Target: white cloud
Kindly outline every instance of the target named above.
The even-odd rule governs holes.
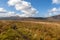
[[[22,0],[9,0],[8,3],[8,4],[12,6],[20,2]]]
[[[3,8],[0,8],[0,13],[3,13],[7,11]]]
[[[49,10],[47,15],[48,17],[56,15],[59,15],[60,13],[60,8],[51,8],[53,9]]]
[[[16,15],[15,12],[11,12],[4,9],[5,8],[0,8],[0,17],[6,17],[15,16]]]
[[[13,6],[17,9],[15,10],[18,10],[22,12],[23,13],[18,15],[20,16],[28,17],[32,16],[32,15],[37,13],[37,10],[36,9],[32,7],[31,3],[27,2],[23,0],[9,0],[8,3],[9,6]]]
[[[52,3],[55,4],[60,4],[60,0],[52,0]]]

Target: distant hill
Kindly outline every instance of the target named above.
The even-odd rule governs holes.
[[[13,16],[9,17],[0,17],[0,20],[45,20],[47,18],[37,17],[22,17],[16,16]]]
[[[45,17],[47,18],[39,17],[21,17],[17,16],[5,17],[0,17],[0,20],[47,20],[54,21],[58,21],[59,20],[60,22],[60,15],[55,15],[57,16]]]
[[[47,18],[48,20],[59,21],[60,21],[60,15],[55,15],[57,16],[52,16]]]

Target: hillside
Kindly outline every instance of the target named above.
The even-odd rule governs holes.
[[[0,22],[0,40],[60,40],[60,24],[55,22],[46,22],[38,21],[40,22],[32,21],[15,21],[9,20],[11,21],[3,20],[1,21]]]

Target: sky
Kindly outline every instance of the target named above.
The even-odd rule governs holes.
[[[60,15],[60,0],[0,0],[0,17],[7,17],[14,16],[27,17],[48,17],[56,15]]]

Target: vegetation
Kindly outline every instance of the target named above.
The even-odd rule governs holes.
[[[0,40],[60,40],[60,26],[53,25],[51,22],[51,24],[47,24],[37,23],[26,22],[16,21],[6,21],[2,20],[4,21],[0,21]]]

